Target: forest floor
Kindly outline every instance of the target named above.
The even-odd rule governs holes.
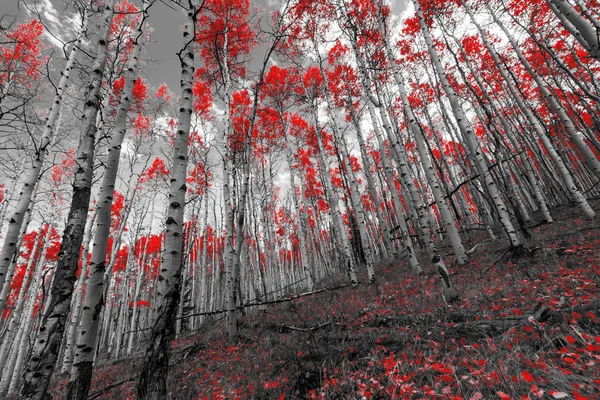
[[[508,254],[499,261],[508,244],[499,241],[483,244],[475,249],[467,265],[460,267],[449,265],[453,282],[462,299],[449,306],[443,303],[440,280],[430,266],[421,278],[411,274],[405,261],[377,265],[377,283],[332,290],[271,306],[264,312],[251,312],[240,320],[240,340],[234,345],[227,342],[223,322],[212,323],[204,331],[175,341],[169,381],[172,399],[295,399],[312,398],[335,399],[595,399],[600,398],[600,229],[598,221],[586,221],[575,208],[564,207],[553,211],[557,222],[532,229],[528,247],[535,250],[530,257],[511,259]],[[123,399],[134,397],[140,357],[108,364],[96,369],[90,398]],[[320,287],[335,287],[344,282],[340,279],[321,283]],[[54,395],[65,389],[62,381],[55,386]],[[593,207],[598,211],[600,202],[596,201]]]

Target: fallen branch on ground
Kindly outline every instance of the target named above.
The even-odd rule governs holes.
[[[134,380],[138,377],[132,376],[116,382],[88,395],[87,400],[92,400],[97,398],[109,392],[113,389],[126,383]]]
[[[309,332],[320,329],[331,324],[331,320],[322,324],[315,326],[306,328],[302,328],[288,325],[283,325],[279,328],[286,330],[289,330],[303,332]]]
[[[511,316],[493,319],[478,312],[458,312],[403,315],[392,317],[384,317],[372,320],[367,325],[371,327],[413,325],[417,325],[429,328],[433,325],[444,326],[445,334],[452,334],[458,337],[466,337],[481,336],[485,337],[494,336],[531,319],[538,323],[548,322],[559,323],[574,312],[581,314],[591,311],[600,311],[600,300],[588,304],[554,310],[544,306],[534,308],[531,313],[524,315]]]
[[[289,297],[273,300],[265,301],[261,302],[249,303],[236,307],[237,311],[246,308],[264,305],[277,304],[285,302],[289,302],[299,298],[310,296],[324,292],[338,290],[348,286],[348,284],[345,284],[337,286],[319,289],[314,291],[308,292],[303,293]],[[228,312],[228,310],[219,310],[217,311],[205,312],[186,315],[185,317],[187,318],[195,316],[212,315],[220,314]]]
[[[487,272],[503,259],[510,251],[511,249],[510,247],[502,253],[502,255],[489,266],[487,267],[481,272],[482,274]]]

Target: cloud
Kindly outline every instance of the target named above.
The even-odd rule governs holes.
[[[62,50],[65,42],[69,40],[72,35],[74,28],[79,26],[81,22],[80,16],[75,13],[67,16],[64,12],[59,12],[55,7],[52,0],[35,0],[31,6],[29,14],[34,17],[33,10],[38,13],[46,27],[44,34],[48,41],[54,46]]]

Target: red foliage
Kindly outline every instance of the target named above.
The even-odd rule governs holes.
[[[34,19],[27,23],[20,24],[11,31],[3,31],[5,36],[0,44],[0,82],[2,82],[3,90],[1,94],[2,97],[32,87],[32,83],[40,77],[43,72],[42,67],[48,59],[42,55],[43,45],[41,39],[44,29],[42,24],[38,19]],[[9,92],[5,93],[5,84],[11,81],[11,88]]]
[[[212,108],[213,99],[211,85],[206,81],[203,78],[206,74],[204,69],[197,69],[195,73],[192,91],[193,91],[194,101],[193,105],[194,111],[204,118],[206,119],[210,117],[210,111]]]
[[[118,250],[117,255],[115,259],[115,263],[113,269],[115,272],[119,272],[124,271],[127,269],[127,262],[129,255],[129,247],[127,246],[123,246]]]
[[[199,195],[203,195],[208,187],[210,187],[211,183],[211,174],[210,170],[206,167],[204,163],[198,163],[187,176],[186,180],[188,188],[188,193],[193,194]]]
[[[134,87],[133,85],[132,94],[133,98],[136,105],[141,108],[142,104],[147,98],[147,87],[142,77],[138,77],[134,82]]]
[[[245,77],[246,71],[242,58],[249,54],[256,43],[256,35],[253,27],[249,25],[250,5],[249,0],[209,0],[204,3],[203,12],[199,19],[196,34],[196,40],[200,49],[200,53],[206,67],[203,71],[203,79],[207,81],[216,80],[223,83],[222,69],[220,68],[226,61],[231,77]],[[227,43],[227,48],[225,54],[225,43]]]
[[[165,181],[171,172],[166,168],[165,162],[161,158],[157,157],[154,161],[152,165],[145,171],[140,179],[140,183],[144,183],[150,181],[156,180],[160,180]]]
[[[141,113],[138,113],[136,118],[134,122],[134,131],[135,135],[143,137],[149,136],[151,129],[151,116],[145,116]]]

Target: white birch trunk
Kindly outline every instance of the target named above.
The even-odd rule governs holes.
[[[70,77],[71,70],[75,62],[78,51],[82,43],[84,32],[86,29],[88,19],[86,11],[83,18],[82,25],[77,35],[77,38],[71,50],[60,80],[57,89],[52,105],[44,122],[44,128],[39,143],[36,147],[36,151],[32,166],[24,182],[16,208],[9,222],[8,230],[5,236],[4,243],[0,255],[0,287],[3,287],[6,279],[7,271],[14,254],[18,251],[17,244],[19,233],[27,210],[29,209],[33,191],[42,171],[47,149],[52,140],[57,121],[58,121],[64,93],[67,88]]]
[[[418,0],[412,0],[420,23],[421,31],[424,37],[435,68],[445,93],[448,98],[460,130],[466,142],[480,172],[482,180],[489,193],[499,217],[501,223],[511,243],[511,247],[517,248],[523,245],[510,219],[509,213],[496,184],[491,174],[481,149],[477,142],[473,129],[464,111],[456,93],[448,80],[439,56],[434,46],[431,36]]]
[[[192,86],[194,73],[194,45],[197,10],[192,4],[187,12],[187,20],[184,28],[183,37],[184,44],[179,56],[181,63],[181,96],[177,129],[174,141],[172,170],[166,226],[165,249],[162,260],[158,285],[157,312],[153,322],[151,335],[137,388],[138,397],[146,399],[162,399],[167,397],[167,381],[171,341],[174,337],[175,321],[177,304],[180,299],[184,213],[188,156],[188,144],[193,108]]]
[[[103,13],[100,22],[99,35],[93,67],[84,109],[80,142],[77,151],[72,201],[59,253],[55,277],[51,290],[52,298],[43,317],[33,350],[27,362],[21,395],[23,399],[41,400],[45,397],[51,377],[56,365],[60,344],[62,340],[69,311],[77,267],[89,206],[93,173],[94,150],[96,127],[95,122],[101,94],[101,89],[107,57],[108,36],[113,14],[113,0],[106,0],[102,7]]]
[[[497,53],[490,43],[487,35],[476,20],[471,10],[463,0],[462,0],[466,10],[469,15],[471,20],[478,30],[483,43],[492,56],[496,67],[502,76],[514,100],[519,108],[525,115],[537,135],[540,139],[548,154],[558,170],[562,181],[574,202],[579,206],[583,214],[590,219],[593,219],[595,213],[584,196],[576,185],[571,174],[551,141],[546,134],[544,129],[522,98],[506,70]]]

